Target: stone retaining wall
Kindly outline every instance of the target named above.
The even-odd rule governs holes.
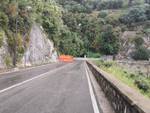
[[[101,70],[96,66],[90,62],[87,62],[88,66],[92,72],[106,96],[113,107],[116,113],[150,113],[150,100],[146,98],[138,92],[124,84],[120,82],[115,78],[109,74]]]

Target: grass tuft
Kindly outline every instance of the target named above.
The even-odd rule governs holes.
[[[147,78],[143,75],[144,74],[139,72],[137,75],[137,73],[133,73],[132,71],[132,74],[129,70],[122,67],[117,64],[118,63],[107,61],[94,61],[95,64],[103,70],[109,73],[115,77],[122,82],[135,89],[141,93],[145,96],[149,98],[150,98],[150,79]]]

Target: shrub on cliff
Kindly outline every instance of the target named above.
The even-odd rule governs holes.
[[[140,46],[142,47],[137,48],[131,55],[134,60],[149,60],[150,56],[150,52],[147,48]]]
[[[4,32],[0,31],[0,47],[2,47],[3,43],[3,38],[4,34],[3,36]]]

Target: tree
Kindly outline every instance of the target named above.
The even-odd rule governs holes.
[[[99,47],[101,52],[104,54],[109,55],[114,55],[118,53],[119,49],[119,39],[117,38],[112,30],[112,26],[111,25],[107,25],[104,31],[102,32],[100,37],[99,38],[100,47]]]
[[[130,25],[133,23],[139,22],[143,22],[143,21],[147,20],[147,16],[146,16],[144,8],[140,7],[133,7],[135,8],[131,8],[127,14],[123,15],[120,19],[121,22],[125,24]]]
[[[98,3],[97,7],[99,10],[106,9],[118,9],[123,7],[123,1],[121,0],[110,0],[106,1],[103,1],[99,2],[99,5]]]
[[[44,3],[40,11],[39,10],[39,15],[41,15],[41,22],[42,26],[48,35],[49,39],[53,40],[55,44],[56,43],[58,42],[55,42],[55,38],[60,36],[61,32],[60,34],[61,29],[63,29],[63,23],[61,17],[62,19],[62,15],[61,10],[55,3],[47,1],[47,2]]]
[[[146,7],[146,15],[148,20],[150,20],[150,5]]]
[[[132,52],[131,55],[134,60],[149,60],[150,56],[150,51],[146,48],[143,46],[144,42],[143,38],[139,37],[137,37],[134,39],[135,51]]]
[[[128,6],[132,6],[132,4],[134,0],[129,0],[128,2]]]
[[[131,54],[133,59],[136,60],[149,60],[150,56],[150,51],[146,48],[142,46],[139,47]]]
[[[105,18],[107,23],[114,26],[118,26],[120,24],[119,17],[120,19],[120,15],[116,14],[110,14]]]
[[[134,44],[137,49],[138,47],[143,45],[144,41],[143,38],[139,37],[136,37],[134,40]]]
[[[1,12],[0,13],[0,29],[6,29],[8,25],[8,17],[5,13]]]
[[[69,30],[75,32],[79,34],[81,39],[84,43],[84,47],[86,50],[86,52],[91,51],[95,52],[99,52],[96,47],[94,43],[95,43],[96,36],[97,38],[100,34],[102,26],[105,24],[105,20],[100,18],[98,18],[94,16],[90,16],[87,14],[79,13],[73,14],[75,13],[64,13],[63,16],[64,23],[68,26]]]
[[[145,3],[150,4],[150,0],[145,0]]]
[[[83,5],[75,1],[66,1],[64,7],[66,9],[70,12],[74,13],[78,12],[79,13],[83,13],[87,12],[87,8]]]
[[[78,56],[79,57],[84,55],[84,47],[83,42],[84,41],[80,40],[80,36],[76,33],[74,32],[66,31],[62,33],[62,38],[64,39],[60,41],[59,45],[59,49],[62,54],[68,54],[74,56]]]
[[[20,0],[23,2],[18,2],[14,0],[5,0],[7,1],[2,1],[2,4],[5,4],[2,9],[3,13],[2,14],[0,10],[0,28],[4,30],[7,37],[7,42],[9,47],[9,51],[12,58],[12,62],[13,66],[16,66],[17,61],[20,53],[24,54],[23,53],[24,49],[26,48],[26,44],[25,42],[18,45],[18,41],[21,40],[27,41],[26,40],[28,37],[30,31],[31,25],[31,23],[28,10],[24,1],[25,0]],[[22,49],[22,53],[21,51]],[[23,46],[20,46],[21,45]]]
[[[0,49],[2,47],[3,43],[4,32],[2,31],[0,31]]]

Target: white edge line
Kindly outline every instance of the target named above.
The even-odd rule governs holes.
[[[93,107],[94,113],[100,113],[96,99],[95,95],[94,94],[94,93],[90,79],[86,66],[86,63],[85,65],[85,69],[88,82],[90,94]]]
[[[29,70],[36,68],[42,67],[56,63],[55,64],[58,62],[54,63],[56,62],[52,63],[54,62],[50,63],[44,64],[43,65],[33,66],[29,67],[31,66],[25,68],[21,68],[18,70],[12,70],[4,72],[2,72],[1,71],[0,76],[4,74],[8,74],[18,72]],[[13,68],[12,67],[12,69],[13,69]]]
[[[0,90],[0,93],[2,93],[6,91],[16,87],[24,84],[33,80],[41,77],[46,74],[50,72],[51,71],[41,74],[40,75],[33,78],[29,79],[17,84],[11,86],[2,90]]]
[[[53,70],[47,71],[49,72],[44,73],[32,78],[19,83],[11,86],[7,88],[0,90],[0,93],[2,93],[11,89],[19,86],[31,81],[42,77],[47,74],[51,72],[53,72],[59,69],[64,67],[64,66],[68,66],[66,65],[65,65],[59,68],[57,68]]]

